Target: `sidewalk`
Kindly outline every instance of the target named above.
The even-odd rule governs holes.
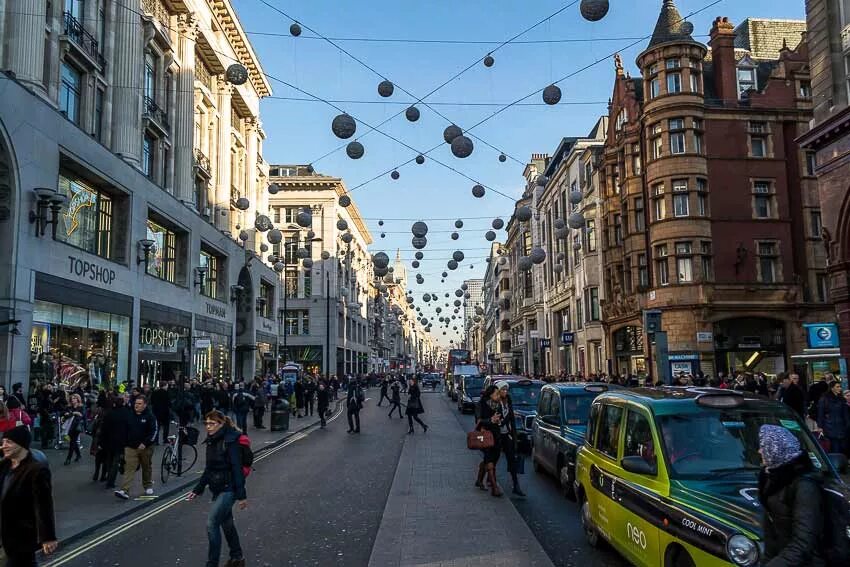
[[[62,541],[81,536],[98,528],[105,523],[130,514],[155,502],[166,495],[189,489],[197,480],[204,466],[203,431],[198,446],[198,460],[192,468],[179,479],[172,475],[167,484],[161,484],[160,467],[164,445],[156,446],[152,463],[155,498],[140,498],[142,490],[140,470],[130,491],[131,501],[121,500],[114,496],[114,489],[105,490],[105,483],[91,481],[94,470],[94,457],[89,454],[91,437],[87,435],[82,436],[82,460],[64,467],[64,462],[67,449],[43,451],[49,459],[52,476],[57,535]],[[289,430],[280,432],[272,432],[268,429],[254,430],[252,419],[249,415],[248,432],[255,452],[262,452],[279,444],[292,435],[310,426],[318,424],[318,418],[296,418],[292,415]],[[268,411],[263,423],[268,427],[269,417]],[[120,486],[121,478],[119,473],[116,484]],[[35,443],[34,448],[40,449],[39,444]]]
[[[423,403],[426,413],[421,417],[429,426],[428,434],[423,434],[418,426],[415,434],[406,438],[369,563],[370,567],[407,567],[418,566],[473,567],[524,566],[553,567],[552,563],[535,537],[506,495],[497,499],[473,486],[475,473],[481,458],[479,452],[468,451],[465,444],[465,432],[454,415],[444,394],[423,394]],[[505,478],[504,468],[500,467],[500,486],[510,488],[510,480]]]

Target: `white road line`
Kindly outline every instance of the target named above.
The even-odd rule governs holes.
[[[187,492],[145,513],[126,524],[113,529],[101,535],[64,555],[44,564],[44,567],[58,567],[65,564],[136,526],[158,515],[176,505],[185,501],[189,494]],[[264,453],[257,457],[256,462],[260,461],[298,441],[307,437],[310,433],[300,432],[287,439],[287,440],[279,446]],[[341,407],[327,422],[335,421],[342,413]]]

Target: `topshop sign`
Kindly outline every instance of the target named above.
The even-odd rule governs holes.
[[[172,353],[176,352],[182,335],[177,330],[160,327],[141,326],[139,333],[139,349],[145,351],[150,351]]]

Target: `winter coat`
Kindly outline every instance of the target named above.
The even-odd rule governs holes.
[[[421,400],[421,392],[418,385],[414,385],[409,388],[407,406],[405,411],[406,415],[418,415],[424,413],[424,407]]]
[[[393,403],[400,403],[400,392],[401,386],[395,381],[391,387],[391,398]]]
[[[243,413],[247,413],[253,406],[253,396],[243,390],[237,390],[232,397],[232,408],[234,412],[238,414]]]
[[[294,385],[294,392],[296,400],[296,405],[299,409],[304,407],[304,385],[298,380]]]
[[[221,429],[204,441],[206,448],[206,461],[205,468],[193,492],[198,495],[202,494],[208,486],[214,497],[223,492],[233,492],[236,500],[245,500],[247,497],[244,477],[241,464],[241,451],[238,441],[241,432],[225,424]]]
[[[363,395],[363,390],[356,381],[351,381],[348,388],[346,405],[349,411],[359,412],[363,405],[362,401]]]
[[[803,454],[788,463],[769,470],[763,468],[759,476],[759,497],[764,515],[764,559],[766,567],[822,567],[825,563],[819,552],[823,530],[823,520],[821,487],[807,455]]]
[[[20,422],[27,426],[32,426],[32,420],[28,414],[20,408],[9,410],[9,417],[5,420],[0,420],[0,433],[3,433],[17,426],[19,421]]]
[[[43,543],[56,540],[54,511],[50,470],[45,458],[35,458],[32,452],[12,471],[11,461],[7,459],[0,462],[0,488],[4,485],[6,476],[11,474],[13,479],[7,490],[0,497],[0,536],[3,548],[9,552],[22,554],[31,553],[39,549]]]
[[[826,438],[841,439],[845,438],[850,427],[850,409],[842,396],[837,396],[830,392],[822,395],[818,403],[817,420],[818,425],[823,431]]]
[[[102,447],[112,453],[123,452],[127,436],[127,426],[128,408],[125,406],[120,406],[107,411],[104,417],[101,433],[101,443]]]
[[[126,416],[126,438],[125,447],[136,448],[141,445],[147,448],[153,445],[157,438],[158,426],[155,418],[151,412],[146,409],[141,414],[137,414],[134,409],[128,408],[125,410]]]
[[[324,389],[317,389],[317,404],[319,412],[326,411],[329,406],[329,390],[326,386]]]
[[[797,413],[801,418],[805,416],[804,394],[802,390],[798,385],[792,383],[784,390],[783,394],[782,401]]]
[[[157,388],[151,395],[151,407],[154,414],[158,421],[163,422],[169,419],[170,413],[170,400],[168,390],[161,388]]]

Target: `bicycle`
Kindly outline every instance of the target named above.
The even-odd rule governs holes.
[[[197,450],[194,445],[198,442],[199,430],[190,426],[178,426],[178,435],[169,435],[167,439],[167,444],[164,450],[161,462],[161,479],[164,485],[167,482],[171,474],[181,475],[185,473],[193,467],[197,460]],[[178,437],[179,435],[180,453],[181,459],[178,460]],[[176,421],[171,423],[178,425]]]

